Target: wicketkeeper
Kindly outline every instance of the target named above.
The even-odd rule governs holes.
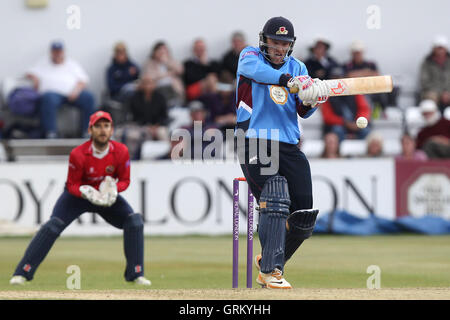
[[[50,218],[40,229],[34,237],[25,252],[24,256],[17,266],[10,284],[22,284],[33,279],[35,272],[50,250],[56,240],[63,231],[67,227],[84,212],[92,212],[97,213],[106,221],[115,227],[123,230],[124,248],[126,260],[125,279],[143,285],[151,285],[150,281],[144,277],[144,254],[143,221],[141,215],[135,212],[124,198],[119,193],[127,189],[130,183],[130,162],[128,149],[125,145],[110,139],[113,133],[113,123],[110,114],[101,110],[91,115],[89,125],[90,140],[73,149],[70,155],[69,162],[68,175],[64,191],[57,201]]]

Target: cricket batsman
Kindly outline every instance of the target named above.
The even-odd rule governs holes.
[[[33,279],[35,272],[50,250],[56,240],[63,231],[67,227],[84,212],[98,213],[103,219],[113,226],[123,230],[124,251],[126,259],[125,280],[141,285],[151,285],[150,281],[144,277],[144,253],[143,220],[139,213],[135,213],[129,204],[119,193],[127,189],[130,183],[130,162],[128,149],[124,144],[111,140],[113,133],[113,123],[110,114],[101,110],[91,115],[88,129],[90,140],[73,149],[69,158],[68,174],[64,191],[55,204],[50,218],[39,230],[31,241],[22,259],[17,266],[9,284],[22,284]]]
[[[259,215],[258,232],[262,250],[261,254],[255,257],[255,263],[259,272],[256,282],[265,287],[275,289],[292,289],[291,285],[284,279],[284,267],[286,262],[306,239],[312,234],[318,212],[313,206],[311,174],[308,160],[298,146],[301,135],[298,124],[298,116],[308,119],[315,111],[317,106],[327,100],[329,89],[326,83],[318,79],[311,79],[303,62],[291,56],[296,38],[292,23],[284,17],[273,17],[266,22],[259,36],[259,47],[247,47],[241,51],[238,65],[236,94],[237,120],[236,132],[244,135],[243,143],[238,144],[238,153],[242,171],[259,205]],[[269,165],[260,159],[262,145],[269,150],[264,150],[265,154],[271,154],[271,159],[277,163],[277,169],[268,174],[263,172]],[[273,142],[276,142],[277,150],[273,149]],[[296,95],[289,92],[296,90]]]

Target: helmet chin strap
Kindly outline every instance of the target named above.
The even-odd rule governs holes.
[[[282,62],[278,63],[273,62],[270,57],[269,53],[267,52],[269,48],[276,49],[278,49],[276,47],[268,45],[266,42],[262,41],[259,42],[260,47],[264,48],[264,50],[261,50],[262,53],[265,58],[270,62],[274,64],[278,64],[279,65],[285,63],[293,47],[294,42],[291,42],[282,60]]]

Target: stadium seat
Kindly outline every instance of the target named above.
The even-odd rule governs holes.
[[[5,146],[9,153],[10,158],[14,161],[49,161],[62,160],[67,161],[71,150],[87,140],[83,139],[11,139],[5,142]]]
[[[301,123],[300,131],[302,136],[305,140],[317,140],[322,139],[323,134],[322,129],[322,125],[317,123],[308,123],[308,120],[302,122]]]
[[[170,151],[170,143],[166,141],[144,141],[141,147],[141,159],[144,160],[153,160],[165,155],[166,154]]]
[[[1,142],[0,144],[0,162],[4,162],[8,160],[8,158],[7,153],[3,144]]]
[[[323,127],[323,120],[321,112],[316,111],[313,115],[306,119],[302,119],[301,117],[297,116],[298,123],[302,137],[305,141],[308,140],[318,140],[322,139],[323,133],[322,131]]]
[[[403,113],[401,109],[397,107],[387,107],[385,110],[385,114],[387,119],[393,121],[402,121],[403,117]]]
[[[81,137],[81,131],[80,127],[81,119],[81,112],[78,108],[68,105],[64,105],[58,110],[57,117],[57,125],[59,137],[64,139],[79,138]]]
[[[301,148],[301,149],[305,154],[308,158],[316,158],[320,157],[323,151],[324,147],[324,141],[320,139],[307,139],[309,140],[302,141]]]
[[[398,139],[385,139],[383,143],[383,153],[387,156],[395,156],[400,154],[401,152],[401,141]]]
[[[174,107],[169,110],[169,116],[171,120],[169,127],[170,132],[175,129],[183,126],[187,126],[191,124],[191,120],[190,113],[188,108],[178,107]]]
[[[115,100],[111,98],[107,90],[103,90],[101,94],[100,101],[101,101],[100,105],[100,109],[110,113],[114,123],[116,127],[120,125],[126,124],[128,122],[132,121],[132,115],[130,111],[129,112],[129,107],[127,103],[120,102]]]
[[[344,140],[341,144],[341,155],[345,157],[360,157],[365,156],[367,149],[367,145],[365,140]],[[383,152],[384,156],[391,157],[400,154],[401,150],[401,143],[399,139],[383,139]]]
[[[383,119],[376,119],[372,121],[371,120],[372,130],[370,131],[374,132],[375,131],[381,134],[381,136],[385,139],[400,139],[402,135],[403,131],[402,120],[400,119],[395,120]]]
[[[340,152],[343,157],[360,157],[365,155],[367,149],[365,140],[343,140],[341,143]]]

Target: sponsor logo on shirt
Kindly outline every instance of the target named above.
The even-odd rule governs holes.
[[[246,56],[253,55],[258,56],[258,52],[254,51],[248,51],[242,55],[241,60],[245,58]]]
[[[106,167],[105,170],[106,173],[110,174],[114,173],[114,171],[115,167],[112,165],[110,165]]]
[[[283,87],[275,85],[271,85],[269,89],[271,98],[276,104],[283,105],[287,102],[288,98],[288,94],[287,89],[286,89]]]

